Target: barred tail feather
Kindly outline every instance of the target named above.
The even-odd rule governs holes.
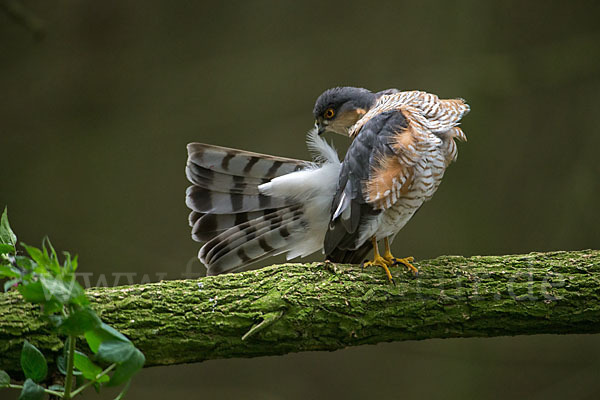
[[[188,218],[189,226],[192,227],[193,227],[200,218],[206,214],[195,212],[196,211],[191,211]]]
[[[287,252],[288,258],[307,255],[321,249],[328,220],[329,207],[335,188],[340,167],[340,163],[334,150],[313,133],[312,147],[317,157],[316,163],[271,156],[197,143],[188,144],[187,178],[193,184],[186,190],[186,204],[192,210],[189,217],[193,240],[206,241],[199,252],[198,257],[206,266],[209,275],[213,275],[244,270],[250,265],[271,256]]]
[[[231,214],[203,214],[192,211],[190,214],[190,225],[192,228],[192,238],[196,241],[206,241],[210,240],[219,234],[232,227],[268,214],[274,211],[274,209],[268,209],[259,211]]]
[[[190,143],[188,147],[188,160],[186,168],[187,179],[194,185],[189,187],[186,192],[186,203],[189,208],[198,213],[230,214],[251,212],[260,210],[280,208],[289,205],[291,201],[280,197],[263,195],[259,192],[258,186],[278,176],[302,169],[309,164],[304,161],[272,156],[198,143]]]
[[[235,175],[261,179],[266,178],[271,179],[275,177],[299,170],[308,164],[304,161],[262,154],[200,143],[191,143],[187,145],[188,153],[188,158],[190,162],[207,169],[229,175]]]
[[[216,247],[210,255],[211,257],[206,260],[208,264],[211,264],[231,251],[241,247],[256,237],[283,227],[284,237],[289,236],[289,232],[284,227],[300,218],[296,216],[288,215],[282,221],[272,224],[267,224],[263,223],[260,227],[252,227],[248,228],[243,232],[235,237],[221,242],[220,246]]]
[[[256,195],[249,195],[234,193],[227,193],[212,191],[196,186],[189,186],[186,191],[186,205],[192,210],[201,213],[207,213],[226,214],[255,211],[273,208],[280,208],[289,205],[292,201],[284,198],[272,197],[260,194]]]
[[[287,196],[271,195],[259,192],[258,187],[276,177],[306,168],[310,163],[302,161],[197,143],[190,143],[188,147],[188,161],[186,167],[186,176],[192,184],[186,191],[186,204],[192,211],[189,217],[189,223],[192,228],[192,239],[199,241],[208,241],[200,250],[199,257],[208,268],[209,275],[242,269],[247,265],[269,256],[287,251],[290,247],[289,242],[276,236],[285,234],[301,216],[301,205]]]
[[[251,269],[251,265],[261,261],[267,258],[276,256],[287,251],[285,248],[278,251],[274,251],[266,253],[261,256],[257,257],[246,263],[236,263],[233,265],[228,265],[225,263],[230,261],[232,257],[223,258],[216,263],[211,265],[207,266],[207,276],[213,276],[225,273],[229,273],[242,272]]]
[[[264,216],[233,227],[224,232],[205,244],[200,251],[200,258],[206,265],[211,264],[214,260],[224,249],[233,248],[269,230],[277,228],[283,224],[288,222],[292,219],[297,218],[301,215],[300,206],[290,208],[286,208],[276,211]]]
[[[270,256],[274,256],[288,251],[293,247],[296,240],[295,233],[303,230],[303,220],[296,218],[292,218],[274,229],[265,228],[257,232],[256,236],[239,244],[223,249],[220,253],[211,263],[207,264],[209,275],[214,275],[229,272],[239,271],[245,269],[250,265],[263,259]]]
[[[235,175],[229,175],[212,171],[212,170],[201,167],[189,161],[186,167],[186,176],[190,182],[199,187],[209,190],[227,193],[250,194],[259,194],[258,186],[269,181],[269,179],[263,179],[253,178]]]

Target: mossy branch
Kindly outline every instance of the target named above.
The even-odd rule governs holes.
[[[168,281],[151,284],[87,289],[93,306],[103,320],[128,336],[147,358],[146,366],[179,364],[220,358],[264,356],[311,350],[334,350],[350,346],[391,341],[459,337],[481,337],[549,333],[600,333],[600,250],[475,257],[446,256],[415,263],[421,271],[417,279],[400,267],[392,271],[397,285],[391,286],[381,269],[316,263],[312,264],[285,264],[243,273],[202,278],[198,280]],[[0,368],[12,372],[19,369],[19,355],[24,337],[48,354],[60,351],[62,343],[38,317],[39,313],[35,306],[23,302],[17,292],[0,295]]]

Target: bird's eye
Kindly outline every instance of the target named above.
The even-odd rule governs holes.
[[[327,119],[332,119],[335,114],[334,110],[331,108],[329,108],[325,111],[324,116]]]

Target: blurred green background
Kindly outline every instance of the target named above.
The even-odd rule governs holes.
[[[459,161],[450,168],[437,194],[395,239],[394,252],[423,259],[445,254],[497,254],[600,247],[598,206],[600,198],[599,136],[600,82],[600,2],[505,1],[391,2],[262,1],[258,2],[76,1],[30,0],[23,3],[45,23],[46,37],[39,41],[0,11],[0,206],[8,205],[11,223],[22,241],[35,244],[48,234],[57,248],[79,252],[82,272],[90,272],[93,285],[180,279],[187,272],[204,272],[195,257],[200,244],[191,241],[184,201],[186,142],[198,141],[297,158],[307,158],[303,135],[313,125],[312,104],[324,89],[338,85],[427,90],[444,97],[465,97],[473,109],[462,125],[470,141],[459,146]],[[252,359],[216,360],[199,364],[145,369],[135,378],[128,399],[157,399],[169,396],[222,399],[411,398],[463,398],[596,399],[600,391],[600,336],[546,336],[512,338],[436,340],[359,347],[331,353],[307,353]],[[345,137],[331,137],[342,152],[347,145]],[[110,391],[85,397],[109,398]]]

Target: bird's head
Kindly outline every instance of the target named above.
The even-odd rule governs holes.
[[[327,90],[318,97],[314,107],[313,114],[316,120],[315,123],[319,134],[329,131],[343,135],[348,135],[349,130],[375,103],[377,99],[377,95],[364,88],[346,87],[338,87]]]

